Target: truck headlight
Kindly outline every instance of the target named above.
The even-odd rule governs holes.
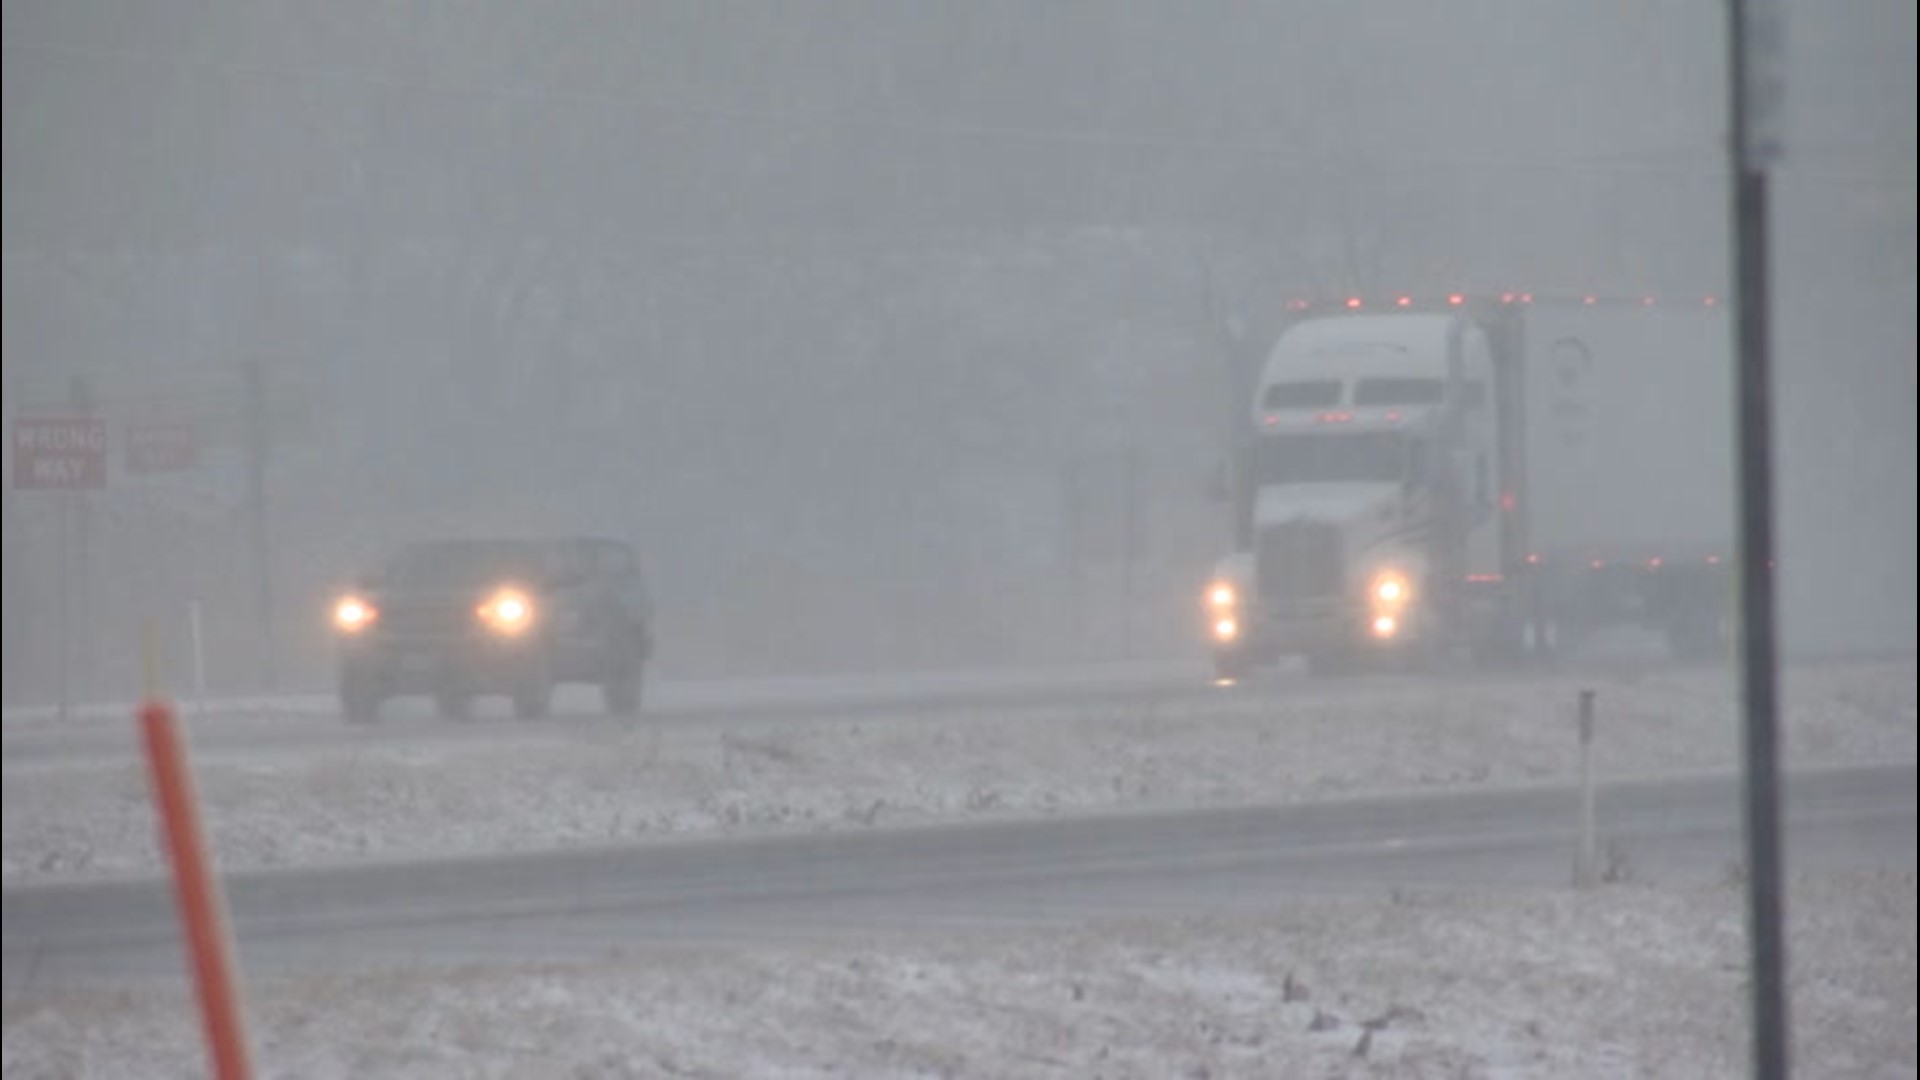
[[[1208,585],[1205,591],[1205,605],[1208,610],[1209,632],[1217,644],[1229,644],[1239,639],[1241,628],[1237,608],[1239,596],[1234,584],[1227,580],[1216,580]]]
[[[348,595],[338,599],[332,608],[332,620],[335,628],[343,634],[354,635],[367,629],[378,620],[378,612],[374,605],[358,596]]]
[[[1232,583],[1219,581],[1209,585],[1206,596],[1209,607],[1216,611],[1230,611],[1237,605],[1237,594]]]
[[[1412,592],[1411,586],[1406,577],[1396,570],[1389,569],[1376,574],[1370,583],[1369,594],[1371,600],[1377,606],[1395,610],[1403,605],[1411,598]]]
[[[531,599],[523,592],[510,587],[500,589],[477,608],[476,613],[483,623],[496,632],[506,636],[519,636],[532,626],[535,615],[535,608]]]

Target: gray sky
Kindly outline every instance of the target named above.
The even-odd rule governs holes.
[[[8,3],[5,8],[5,339],[10,409],[62,396],[72,373],[86,373],[110,407],[184,410],[232,436],[236,364],[266,357],[275,404],[275,564],[292,667],[322,656],[301,607],[366,550],[426,529],[582,522],[637,535],[663,569],[662,591],[688,628],[679,663],[847,666],[890,649],[889,661],[1013,660],[1086,635],[1007,605],[1064,583],[1126,609],[1083,612],[1089,623],[1135,627],[1088,650],[1190,648],[1187,600],[1223,529],[1198,489],[1219,439],[1219,370],[1206,296],[1257,328],[1291,295],[1314,290],[1505,288],[1696,295],[1727,289],[1723,8],[1719,4],[1535,2],[905,4],[833,0],[816,3],[513,4]],[[1788,4],[1787,156],[1775,176],[1785,530],[1791,622],[1831,638],[1913,639],[1913,580],[1914,12],[1894,0]],[[1108,572],[1101,482],[1136,454],[1148,509],[1131,599],[1116,600]],[[51,541],[42,505],[9,498],[9,652],[26,648],[32,565]],[[182,564],[237,559],[161,496]],[[844,629],[846,648],[803,648],[780,614],[806,608]],[[177,601],[106,540],[98,561],[161,606]],[[100,513],[130,521],[148,505],[114,493]],[[177,568],[169,576],[215,592],[223,574]],[[943,636],[921,613],[969,608]],[[204,486],[233,485],[216,445]],[[130,609],[103,585],[103,621]]]

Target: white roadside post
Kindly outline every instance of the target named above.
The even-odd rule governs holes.
[[[1584,689],[1579,692],[1578,717],[1579,761],[1579,834],[1575,862],[1574,883],[1577,888],[1590,888],[1596,883],[1595,800],[1591,756],[1594,731],[1594,708],[1595,690]]]
[[[190,644],[193,684],[193,702],[196,710],[205,710],[207,694],[201,604],[198,598],[188,601],[187,610],[188,631]]]

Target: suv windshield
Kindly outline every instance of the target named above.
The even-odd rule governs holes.
[[[1272,436],[1262,439],[1256,453],[1254,475],[1258,485],[1353,482],[1399,482],[1410,475],[1414,443],[1400,432],[1369,432],[1361,433],[1321,433]]]
[[[539,544],[515,541],[459,541],[424,544],[403,549],[387,563],[382,576],[387,585],[409,588],[459,588],[489,583],[503,576],[535,576],[547,568],[546,552]]]

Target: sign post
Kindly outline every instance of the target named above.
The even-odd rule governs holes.
[[[1786,1080],[1790,1064],[1779,751],[1772,413],[1772,341],[1770,295],[1769,171],[1781,157],[1785,58],[1783,0],[1729,0],[1728,43],[1732,264],[1736,285],[1736,383],[1740,551],[1741,661],[1744,713],[1743,739],[1753,1075],[1761,1080]]]
[[[88,415],[16,417],[13,435],[14,489],[63,493],[60,509],[59,622],[59,716],[66,718],[72,695],[73,606],[71,553],[76,545],[85,546],[84,522],[78,541],[69,533],[71,520],[80,514],[79,493],[106,487],[106,433],[104,419]],[[84,409],[88,405],[85,384],[75,382],[75,404]]]

